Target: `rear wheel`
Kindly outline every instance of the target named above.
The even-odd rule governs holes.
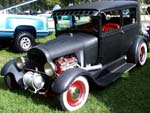
[[[21,32],[17,34],[15,38],[15,41],[14,46],[17,52],[25,52],[29,50],[30,48],[34,46],[35,42],[34,38],[32,34],[28,32]]]
[[[18,88],[18,85],[13,75],[11,74],[7,74],[4,78],[5,82],[7,86],[10,90],[14,90]]]
[[[60,105],[63,110],[74,111],[82,107],[85,103],[88,97],[89,91],[89,87],[88,82],[85,77],[80,76],[78,77],[73,81],[68,89],[59,96],[59,99]]]
[[[141,67],[142,66],[146,63],[147,55],[147,46],[145,42],[143,41],[139,44],[138,51],[138,63]]]

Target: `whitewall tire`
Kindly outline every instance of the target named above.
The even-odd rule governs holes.
[[[85,103],[88,97],[89,91],[89,86],[88,82],[85,77],[81,76],[80,76],[76,78],[70,85],[68,89],[59,96],[59,100],[61,108],[64,110],[70,111],[74,111],[82,107]]]
[[[143,40],[142,43],[139,44],[138,51],[138,63],[141,67],[142,66],[146,63],[147,55],[147,46],[145,42]]]

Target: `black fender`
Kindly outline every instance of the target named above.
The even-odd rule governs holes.
[[[60,94],[68,89],[70,85],[76,77],[81,76],[85,76],[85,77],[91,74],[87,71],[80,68],[72,68],[74,69],[70,69],[64,72],[59,76],[61,77],[59,77],[53,82],[52,87],[51,87],[53,92],[57,94]]]
[[[22,79],[24,74],[23,73],[22,71],[18,69],[15,65],[16,59],[15,59],[8,61],[3,67],[1,70],[1,74],[2,76],[6,76],[8,74],[12,74],[14,77],[17,83],[19,84],[21,79]]]
[[[129,50],[127,54],[128,60],[126,61],[137,64],[138,62],[138,47],[140,42],[142,41],[146,42],[145,38],[143,37],[145,36],[137,35]]]

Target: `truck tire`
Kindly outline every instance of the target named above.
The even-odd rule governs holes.
[[[89,86],[88,82],[85,77],[81,76],[78,77],[71,83],[69,88],[61,94],[58,97],[59,104],[62,109],[65,110],[70,111],[74,111],[82,107],[85,103],[88,97],[89,91]]]
[[[29,50],[29,49],[35,45],[35,41],[33,35],[29,32],[21,32],[17,34],[16,35],[14,45],[15,50],[18,52],[25,52]]]

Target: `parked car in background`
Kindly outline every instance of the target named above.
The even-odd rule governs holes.
[[[143,33],[147,41],[148,49],[149,52],[150,50],[150,26],[149,24],[146,28],[146,31]]]
[[[18,88],[18,86],[33,93],[48,95],[52,94],[56,96],[60,105],[63,110],[74,111],[82,107],[86,102],[88,97],[89,91],[89,85],[94,84],[100,87],[104,87],[110,84],[121,76],[122,74],[127,72],[133,68],[137,65],[142,66],[146,63],[147,55],[147,50],[146,39],[140,34],[141,28],[139,6],[137,2],[133,1],[124,1],[108,1],[88,3],[83,4],[75,6],[69,7],[59,10],[53,12],[53,16],[55,21],[56,38],[43,44],[36,46],[29,50],[26,56],[21,57],[11,60],[2,68],[1,73],[4,77],[6,83],[9,89],[14,89]],[[61,19],[65,17],[69,17],[69,19]]]
[[[32,47],[35,45],[35,39],[38,37],[45,37],[49,35],[52,31],[48,28],[48,21],[46,17],[42,17],[35,15],[26,15],[22,13],[24,12],[18,12],[15,10],[13,10],[14,6],[12,8],[10,7],[7,9],[1,10],[0,13],[1,11],[0,18],[1,16],[0,27],[0,39],[5,39],[13,41],[13,44],[16,51],[21,52],[27,51]],[[2,40],[0,40],[0,41],[4,41]],[[21,3],[20,5],[22,6]],[[29,3],[31,3],[30,1]],[[23,2],[22,4],[24,4]]]

